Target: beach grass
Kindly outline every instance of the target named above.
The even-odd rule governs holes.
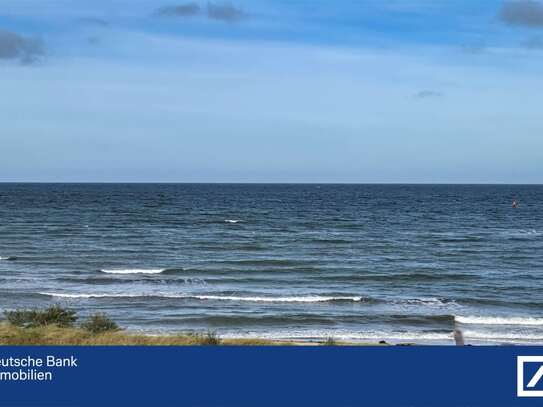
[[[183,333],[172,335],[152,335],[125,331],[114,321],[106,315],[101,313],[93,314],[81,323],[76,325],[78,318],[77,311],[57,304],[43,309],[30,309],[8,310],[4,311],[5,321],[0,322],[0,345],[147,345],[154,346],[227,345],[276,345],[285,343],[258,339],[222,339],[216,332],[212,331],[201,333]]]
[[[249,346],[289,345],[293,343],[260,339],[222,339],[215,333],[186,333],[171,335],[151,335],[134,333],[118,330],[95,333],[79,327],[63,327],[56,325],[49,325],[25,328],[6,323],[0,323],[0,345],[79,345],[83,346],[90,345],[165,346],[223,345],[244,345]]]
[[[157,346],[199,346],[203,345],[220,346],[346,346],[382,346],[382,344],[374,343],[352,343],[326,339],[319,342],[308,342],[288,340],[277,340],[253,338],[221,338],[216,332],[190,333],[183,333],[168,335],[152,335],[119,330],[95,333],[80,327],[61,327],[57,325],[49,325],[26,328],[18,327],[3,321],[0,325],[0,346],[12,345],[31,346]]]
[[[59,345],[82,346],[96,345],[101,346],[191,346],[206,345],[217,346],[221,345],[232,346],[269,346],[310,345],[314,346],[323,345],[333,346],[350,345],[376,345],[371,343],[367,344],[340,342],[331,337],[321,342],[307,342],[250,338],[221,338],[219,334],[214,331],[156,335],[125,331],[106,315],[100,313],[91,315],[80,324],[76,324],[78,317],[76,311],[59,305],[54,305],[44,309],[29,309],[4,311],[5,320],[0,322],[0,345],[55,346]]]
[[[38,309],[22,309],[18,310],[4,311],[4,315],[7,321],[14,326],[23,327],[34,327],[50,325],[54,324],[60,327],[72,327],[77,320],[78,319],[76,311],[68,308],[65,308],[57,304],[55,304],[42,310]]]

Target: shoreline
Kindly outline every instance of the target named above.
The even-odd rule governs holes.
[[[258,332],[238,332],[231,330],[220,332],[209,330],[193,331],[195,330],[157,332],[147,331],[137,331],[121,327],[106,315],[101,313],[90,314],[80,322],[76,310],[56,304],[43,309],[17,309],[4,311],[5,320],[0,320],[0,345],[134,345],[169,346],[206,345],[313,346],[457,346],[470,345],[538,345],[528,339],[513,341],[504,338],[494,341],[464,335],[462,328],[457,326],[448,334],[444,333],[425,338],[412,337],[404,333],[394,336],[380,335],[364,336],[364,332],[359,332],[355,335],[347,336],[340,330],[325,335],[316,335],[304,336],[295,331],[283,332],[278,331],[272,336],[264,332],[260,336]]]
[[[97,313],[89,315],[82,322],[77,322],[79,318],[76,310],[56,304],[43,309],[26,309],[4,310],[5,319],[0,321],[0,345],[135,345],[175,346],[198,345],[221,345],[300,346],[361,346],[394,345],[394,340],[390,343],[380,338],[351,341],[333,336],[300,338],[300,337],[270,338],[231,333],[222,335],[215,331],[208,330],[204,331],[154,332],[131,331],[120,326],[105,314]],[[404,341],[396,345],[411,345],[415,344]]]
[[[384,338],[380,340],[344,340],[332,337],[324,338],[267,338],[255,336],[238,336],[230,335],[222,336],[218,333],[213,331],[166,333],[159,333],[141,332],[122,329],[97,333],[91,332],[81,327],[62,327],[55,325],[49,325],[33,327],[19,327],[1,320],[0,325],[0,346],[203,346],[207,345],[222,346],[305,346],[309,347],[330,346],[456,346],[453,339],[449,342],[405,341]],[[537,346],[537,343],[524,343],[476,341],[470,341],[464,346]]]
[[[310,340],[306,341],[295,339],[273,339],[233,337],[222,338],[214,332],[167,334],[152,334],[121,330],[99,333],[93,333],[78,327],[61,327],[54,325],[24,328],[15,326],[3,321],[0,325],[0,346],[118,346],[203,346],[207,345],[222,346],[395,346],[391,343],[382,342],[355,342],[339,341],[329,338],[322,341]],[[416,345],[413,343],[402,343],[397,346]]]

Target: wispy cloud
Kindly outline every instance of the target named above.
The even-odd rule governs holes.
[[[246,14],[239,8],[230,3],[215,3],[211,2],[207,3],[205,9],[196,2],[191,2],[178,5],[165,6],[156,10],[154,14],[160,17],[190,17],[199,15],[203,15],[210,19],[228,22],[234,22],[242,19],[246,17]]]
[[[37,58],[44,54],[44,48],[42,42],[37,39],[22,36],[16,33],[0,29],[0,59],[18,59],[24,64],[35,62]]]
[[[201,8],[196,2],[187,3],[173,6],[165,6],[160,8],[156,10],[155,15],[163,17],[188,17],[197,15],[201,13]]]
[[[241,9],[236,7],[230,3],[221,3],[223,4],[209,2],[207,6],[207,14],[210,19],[220,20],[230,22],[238,21],[246,17],[246,14]]]
[[[500,14],[502,21],[509,25],[516,26],[522,26],[535,28],[539,27],[543,27],[543,2],[532,0],[507,0],[502,7]]]
[[[413,95],[414,98],[421,99],[431,98],[442,97],[443,93],[438,91],[428,90],[421,90]]]

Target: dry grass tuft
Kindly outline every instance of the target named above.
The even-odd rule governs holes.
[[[54,325],[26,328],[17,327],[3,322],[0,326],[0,345],[116,345],[171,346],[212,345],[257,345],[264,346],[289,344],[279,342],[256,339],[221,339],[214,333],[197,334],[189,333],[174,335],[166,335],[156,336],[117,331],[109,331],[98,333],[93,333],[83,328],[67,328]]]

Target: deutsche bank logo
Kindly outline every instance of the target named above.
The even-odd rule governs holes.
[[[517,397],[543,397],[543,356],[517,356]]]

